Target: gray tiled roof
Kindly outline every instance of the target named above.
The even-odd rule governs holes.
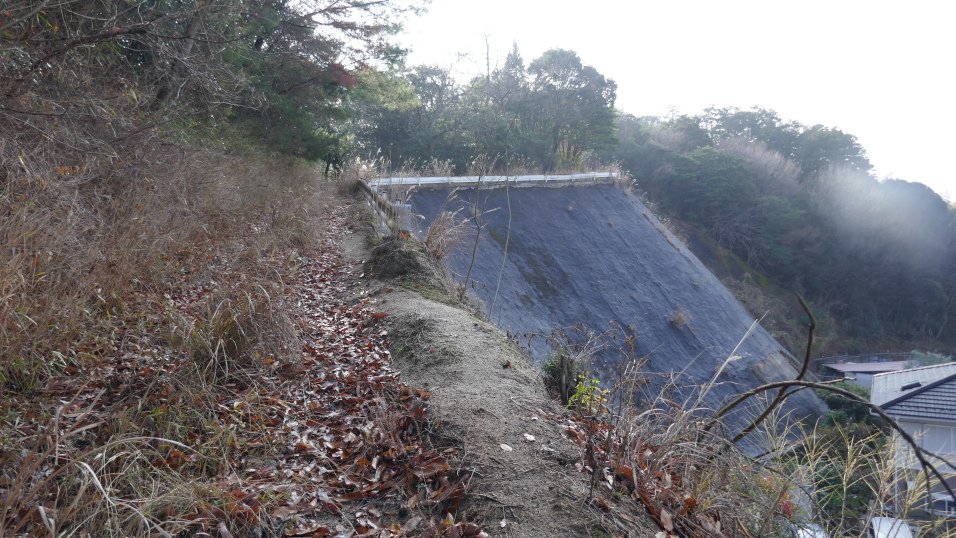
[[[956,422],[956,374],[952,374],[927,385],[907,390],[903,395],[879,406],[893,417],[938,420]]]
[[[903,391],[901,388],[917,381],[923,387],[947,377],[956,374],[956,363],[947,363],[939,365],[878,374],[873,376],[871,387],[871,402],[880,406],[911,392],[911,390]]]

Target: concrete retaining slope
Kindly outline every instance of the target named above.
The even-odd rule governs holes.
[[[555,328],[584,324],[599,334],[615,323],[623,333],[636,335],[636,355],[648,357],[646,370],[664,375],[652,377],[643,397],[660,401],[660,392],[680,403],[693,396],[694,389],[709,382],[755,321],[697,258],[653,216],[637,197],[609,184],[588,187],[536,188],[485,191],[479,195],[483,226],[469,290],[479,301],[491,321],[515,335],[548,334]],[[744,390],[769,382],[794,378],[798,362],[759,325],[740,344],[735,355],[740,356],[726,365],[704,402],[713,409]],[[442,208],[461,211],[461,216],[470,216],[475,199],[475,189],[458,190],[448,202],[449,191],[416,191],[411,197],[411,209],[420,216],[419,234]],[[825,405],[809,390],[791,398],[787,409],[801,416],[824,413]],[[468,240],[446,261],[451,271],[463,276],[471,263],[474,232],[473,222]],[[623,358],[618,350],[604,350],[597,361],[604,380],[613,379]],[[537,362],[549,352],[544,338],[532,338],[529,351]],[[686,327],[673,322],[677,312],[686,317]],[[508,253],[502,268],[506,240]],[[738,413],[735,423],[746,419]]]

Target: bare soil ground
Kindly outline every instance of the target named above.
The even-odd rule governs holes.
[[[567,432],[567,412],[547,393],[538,370],[507,336],[458,303],[448,285],[427,262],[427,256],[411,246],[382,245],[372,254],[366,234],[353,233],[341,243],[343,255],[358,272],[361,265],[369,272],[390,276],[384,282],[368,275],[361,294],[374,299],[375,309],[388,313],[392,367],[400,372],[404,383],[430,391],[429,414],[436,425],[432,434],[439,444],[458,447],[455,463],[460,475],[468,475],[473,488],[458,513],[458,518],[477,522],[492,536],[534,537],[607,536],[652,536],[661,529],[634,503],[620,509],[630,518],[616,516],[615,501],[609,509],[591,500],[590,474],[583,466],[583,449],[572,441]],[[413,267],[396,268],[391,262],[397,257]]]

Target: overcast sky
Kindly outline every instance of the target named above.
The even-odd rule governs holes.
[[[587,63],[618,83],[618,108],[633,114],[665,116],[673,109],[692,115],[709,106],[763,107],[775,110],[786,120],[838,128],[859,138],[880,178],[890,177],[923,183],[956,202],[956,174],[950,161],[956,159],[956,29],[956,3],[944,0],[900,2],[844,0],[806,0],[797,3],[768,0],[631,0],[433,0],[426,15],[409,20],[401,39],[411,50],[409,64],[437,64],[467,75],[484,72],[486,36],[490,46],[492,68],[501,63],[515,41],[526,64],[551,47],[574,50]]]

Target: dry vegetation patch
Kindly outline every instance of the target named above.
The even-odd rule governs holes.
[[[429,394],[401,384],[389,367],[379,314],[347,297],[353,276],[337,254],[336,243],[358,218],[309,167],[252,156],[231,156],[175,143],[143,159],[106,166],[92,158],[87,164],[64,168],[3,154],[0,194],[0,357],[0,535],[157,536],[398,536],[431,532],[481,533],[473,524],[449,521],[467,487],[421,433],[427,422],[424,401]]]

